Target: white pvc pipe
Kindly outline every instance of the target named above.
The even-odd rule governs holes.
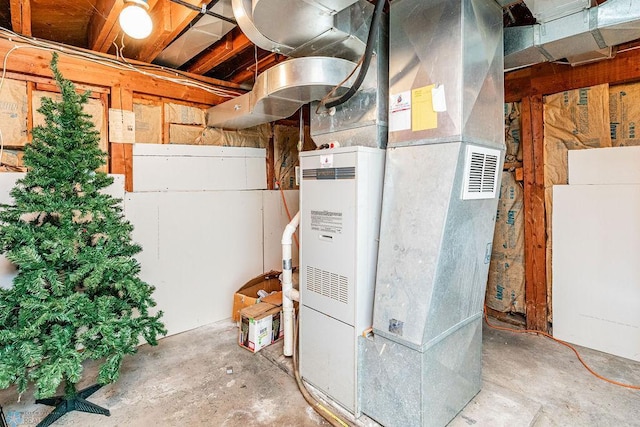
[[[298,212],[287,226],[286,226],[282,236],[282,256],[283,264],[282,281],[283,303],[283,318],[284,340],[283,352],[284,356],[293,356],[293,341],[294,327],[293,318],[294,312],[293,301],[298,299],[298,292],[293,288],[292,275],[292,237],[296,230],[299,224],[300,213]]]

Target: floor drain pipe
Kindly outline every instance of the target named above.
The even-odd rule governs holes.
[[[298,212],[286,227],[283,233],[281,242],[282,244],[282,260],[283,264],[282,281],[283,305],[283,315],[284,345],[283,352],[284,356],[293,356],[294,310],[293,301],[299,300],[299,294],[297,290],[293,289],[292,274],[292,237],[296,230],[299,224],[300,213]]]

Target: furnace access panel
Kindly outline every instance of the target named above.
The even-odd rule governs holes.
[[[357,336],[371,326],[378,244],[385,150],[366,147],[346,147],[301,153],[302,180],[300,187],[301,236],[300,271],[301,312],[300,317],[300,369],[302,377],[355,414],[359,414],[356,392],[357,388]]]

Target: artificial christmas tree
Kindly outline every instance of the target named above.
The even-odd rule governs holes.
[[[105,161],[105,155],[98,147],[99,135],[82,107],[90,94],[77,94],[73,83],[64,79],[57,67],[57,55],[53,55],[51,67],[62,94],[61,103],[45,98],[39,111],[45,116],[45,125],[33,129],[33,142],[25,147],[24,162],[29,170],[10,192],[15,204],[0,206],[0,251],[19,269],[11,289],[0,289],[0,389],[16,384],[22,394],[32,382],[39,403],[55,405],[56,409],[39,425],[49,425],[70,409],[109,415],[109,411],[86,401],[86,397],[103,385],[117,380],[124,355],[135,353],[141,337],[154,346],[158,336],[166,333],[160,319],[162,313],[151,314],[148,309],[155,305],[152,296],[153,288],[137,277],[141,268],[133,256],[142,249],[131,241],[132,226],[123,217],[120,200],[99,191],[112,183],[112,178],[97,170]],[[82,377],[83,362],[90,359],[101,361],[96,385],[80,391],[75,387]],[[50,398],[64,382],[65,396]]]

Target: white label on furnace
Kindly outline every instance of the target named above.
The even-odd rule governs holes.
[[[398,131],[411,129],[411,91],[405,91],[400,93],[390,95],[389,106],[389,131]]]
[[[330,233],[341,234],[343,223],[342,212],[320,211],[311,210],[311,229],[315,231],[325,232]]]
[[[432,93],[432,99],[433,111],[438,112],[444,112],[447,110],[446,103],[445,93],[444,89],[444,85],[433,86]]]
[[[328,168],[333,167],[333,154],[329,154],[325,155],[321,155],[320,158],[320,167],[323,168]]]

